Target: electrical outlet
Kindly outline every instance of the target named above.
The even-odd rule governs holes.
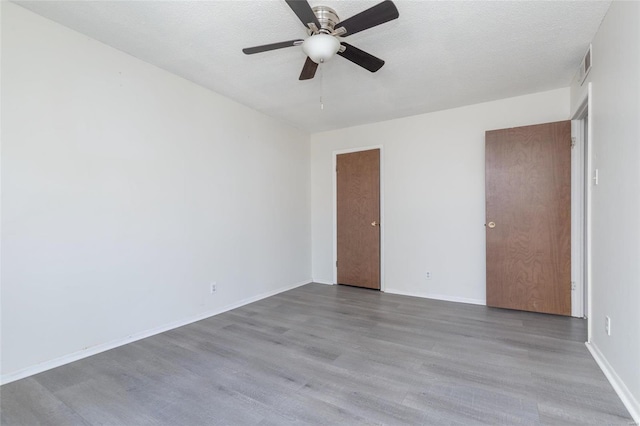
[[[210,285],[210,292],[211,294],[215,293],[217,289],[216,284],[216,282],[212,282]]]
[[[426,279],[429,280],[432,278],[432,274],[431,271],[427,271],[425,275]]]
[[[612,335],[611,334],[611,320],[609,316],[605,316],[605,331],[608,336]]]

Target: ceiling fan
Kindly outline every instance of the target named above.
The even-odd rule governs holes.
[[[339,20],[338,16],[334,10],[325,6],[317,6],[312,8],[306,0],[285,0],[289,6],[302,22],[306,29],[309,37],[305,39],[298,39],[257,46],[243,49],[244,53],[248,55],[293,46],[301,46],[307,57],[300,76],[298,80],[305,80],[312,79],[316,72],[318,65],[330,59],[336,54],[372,72],[376,72],[384,65],[384,61],[341,40],[342,38],[398,18],[399,14],[397,8],[391,0],[386,0],[343,21]]]

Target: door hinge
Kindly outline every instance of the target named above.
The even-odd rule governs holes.
[[[337,267],[338,266],[338,262],[336,259],[335,266]]]
[[[576,144],[576,137],[571,137],[571,148],[574,148]]]

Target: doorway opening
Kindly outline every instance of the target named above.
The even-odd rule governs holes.
[[[592,185],[591,132],[590,100],[591,96],[591,82],[585,96],[572,118],[572,256],[572,316],[586,318],[588,322],[588,341],[591,340],[590,290],[591,268],[591,189]]]

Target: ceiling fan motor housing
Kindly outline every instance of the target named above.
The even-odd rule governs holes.
[[[312,8],[313,11],[321,25],[321,28],[317,30],[320,33],[324,33],[329,34],[333,32],[336,24],[340,22],[339,18],[337,14],[333,9],[326,6],[317,6]]]

